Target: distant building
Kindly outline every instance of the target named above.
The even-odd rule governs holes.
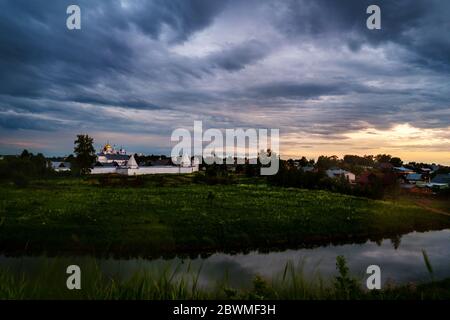
[[[106,163],[97,162],[93,168],[91,170],[91,174],[105,174],[116,173],[119,166],[118,162]]]
[[[315,170],[314,166],[304,166],[306,167],[301,167],[301,170],[304,172],[314,172]]]
[[[424,181],[423,180],[422,174],[416,173],[410,173],[405,176],[406,181],[411,184],[416,184],[418,182]]]
[[[139,165],[133,155],[128,155],[124,149],[116,151],[111,145],[107,144],[103,147],[101,152],[97,154],[97,161],[95,165],[91,170],[91,174],[117,174],[130,176],[156,174],[171,174],[190,173],[198,171],[198,162],[192,161],[186,154],[179,158],[180,165],[173,165],[171,159],[162,159],[151,162],[152,166],[147,166]]]
[[[115,150],[108,142],[97,155],[97,162],[102,164],[107,163],[116,163],[119,165],[125,165],[129,159],[130,157],[122,147],[120,150]]]
[[[354,183],[356,178],[355,174],[352,173],[348,171],[338,168],[332,168],[328,170],[327,169],[326,173],[328,177],[333,178],[338,178],[344,176],[350,183]]]
[[[396,173],[403,175],[413,174],[416,173],[414,170],[407,168],[406,168],[402,166],[403,167],[393,167],[393,171]]]
[[[397,177],[394,173],[390,172],[375,172],[368,171],[364,172],[358,176],[356,182],[362,186],[366,186],[375,184],[380,183],[384,186],[390,186],[394,185],[398,181]]]
[[[192,163],[187,155],[182,158],[181,165],[177,166],[173,165],[161,166],[139,166],[136,161],[133,155],[132,155],[126,165],[126,166],[117,167],[116,172],[117,174],[131,176],[141,175],[160,174],[183,174],[192,173],[198,171],[199,166]]]
[[[450,184],[450,174],[437,174],[431,181],[431,183],[437,183],[446,184]]]
[[[442,189],[446,189],[450,187],[450,174],[437,174],[431,181],[431,182],[425,185],[430,188]]]
[[[432,172],[434,172],[440,169],[440,166],[435,164],[433,164],[430,166],[432,170]]]
[[[357,183],[363,186],[365,186],[369,185],[373,183],[377,180],[377,176],[375,173],[368,171],[366,171],[359,175],[357,179]]]
[[[51,162],[51,167],[54,171],[59,172],[63,172],[70,171],[71,169],[71,164],[70,162],[52,161]]]

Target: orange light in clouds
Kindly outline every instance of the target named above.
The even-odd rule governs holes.
[[[335,139],[331,140],[323,137],[287,135],[281,142],[281,147],[283,158],[289,158],[301,156],[306,156],[312,158],[316,158],[320,155],[337,155],[341,157],[346,154],[356,154],[360,155],[385,153],[401,157],[405,161],[410,161],[434,163],[438,163],[446,165],[450,165],[450,127],[437,129],[427,128],[418,128],[406,123],[396,125],[389,129],[385,130],[370,128],[349,132],[342,134],[342,139]]]

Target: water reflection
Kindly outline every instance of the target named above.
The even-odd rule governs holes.
[[[380,265],[382,272],[382,282],[393,281],[400,283],[426,281],[430,279],[423,260],[422,250],[426,251],[432,264],[436,279],[440,279],[450,277],[450,230],[443,230],[423,233],[413,232],[400,238],[388,239],[377,242],[369,241],[363,244],[331,245],[309,249],[289,250],[280,252],[262,253],[255,251],[245,254],[238,254],[234,255],[218,253],[205,258],[186,259],[176,258],[167,260],[163,259],[148,260],[142,259],[123,260],[119,259],[94,259],[104,273],[125,278],[137,271],[146,270],[150,272],[159,272],[166,269],[171,272],[175,270],[182,275],[188,268],[195,270],[201,269],[199,280],[199,285],[208,286],[226,278],[229,284],[234,287],[245,287],[249,285],[256,274],[269,278],[282,273],[287,262],[291,260],[295,265],[303,263],[305,276],[312,277],[316,271],[324,278],[336,275],[335,264],[336,256],[341,255],[345,256],[352,274],[364,278],[366,267],[372,264]],[[0,265],[14,271],[21,271],[33,274],[39,272],[45,263],[50,264],[56,261],[62,265],[77,264],[81,266],[92,262],[94,258],[88,257],[58,258],[36,257],[13,258],[0,256]]]

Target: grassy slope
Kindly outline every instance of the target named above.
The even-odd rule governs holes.
[[[4,184],[0,186],[0,247],[10,251],[12,247],[22,252],[24,248],[35,250],[44,248],[48,250],[56,249],[103,252],[107,250],[150,255],[162,253],[199,252],[233,249],[244,250],[250,248],[290,245],[356,238],[373,238],[388,234],[399,234],[415,230],[424,230],[450,227],[450,218],[432,213],[413,204],[397,203],[371,200],[321,191],[273,188],[249,184],[209,186],[184,182],[182,177],[153,177],[141,188],[119,187],[102,187],[80,179],[64,178],[37,182],[25,189],[20,189]]]

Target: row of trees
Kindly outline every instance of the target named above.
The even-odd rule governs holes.
[[[26,186],[29,178],[39,178],[48,176],[53,173],[47,160],[42,153],[35,155],[25,150],[18,156],[5,156],[3,160],[0,163],[0,180],[12,180],[17,186]]]
[[[321,169],[314,171],[306,172],[294,166],[291,166],[288,161],[280,161],[280,167],[277,174],[272,176],[268,176],[267,180],[270,185],[285,187],[326,190],[352,195],[369,197],[375,199],[381,199],[387,191],[391,195],[396,195],[400,187],[394,174],[390,173],[371,174],[368,178],[366,184],[357,184],[353,185],[343,176],[339,178],[331,178],[326,175],[325,170]]]
[[[29,179],[34,179],[48,177],[54,175],[50,162],[42,153],[34,154],[24,149],[23,152],[18,156],[4,156],[0,163],[0,180],[8,180],[12,181],[19,186],[27,186]],[[90,168],[95,160],[95,150],[93,146],[93,139],[87,135],[78,135],[76,140],[74,149],[75,155],[65,160],[71,163],[74,173],[83,174],[89,173]]]
[[[332,167],[341,166],[350,166],[373,167],[382,164],[388,163],[395,167],[399,167],[403,165],[403,161],[398,157],[394,157],[390,155],[386,154],[380,154],[375,156],[373,155],[357,156],[359,155],[345,155],[341,160],[336,156],[319,156],[316,165],[317,168],[325,170]]]

